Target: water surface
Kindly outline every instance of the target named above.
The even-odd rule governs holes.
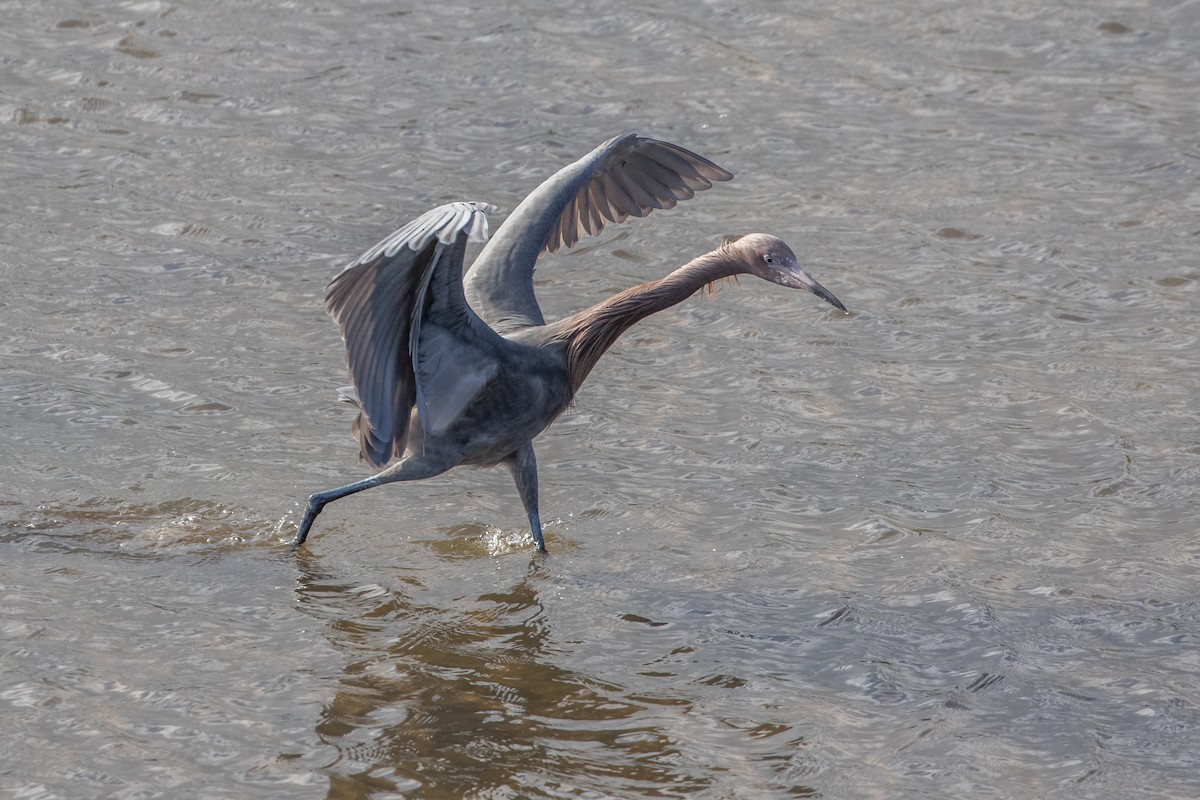
[[[337,2],[317,6],[132,2],[8,4],[0,31],[0,283],[0,627],[0,794],[21,798],[984,797],[1188,797],[1200,792],[1197,483],[1200,473],[1197,138],[1200,14],[1190,2],[937,5],[928,3],[628,3],[392,4]],[[734,235],[760,229],[785,237],[853,315],[748,278],[652,318],[630,332],[596,369],[571,412],[537,442],[550,560],[533,560],[517,495],[504,471],[474,471],[365,493],[330,506],[298,557],[286,550],[306,494],[366,476],[334,392],[345,380],[338,334],[321,309],[324,284],[341,265],[426,207],[453,199],[483,199],[509,209],[553,170],[626,128],[680,143],[709,156],[739,176],[673,211],[618,227],[540,266],[537,289],[551,318],[653,277]]]

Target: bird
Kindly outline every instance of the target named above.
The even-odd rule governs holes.
[[[784,241],[766,233],[745,234],[689,261],[663,277],[628,289],[569,316],[547,323],[535,297],[533,275],[539,257],[571,246],[608,226],[672,207],[734,174],[703,157],[678,145],[628,132],[610,139],[544,181],[515,207],[489,240],[488,216],[500,210],[484,201],[453,202],[431,209],[404,225],[346,266],[328,283],[325,308],[341,330],[352,385],[345,392],[360,408],[351,430],[360,447],[360,459],[381,470],[371,477],[310,495],[291,550],[303,545],[317,516],[329,502],[384,484],[431,478],[459,466],[506,466],[514,479],[538,553],[547,553],[539,512],[537,465],[532,441],[568,408],[600,357],[637,321],[677,304],[715,281],[748,273],[783,287],[806,290],[848,314],[846,306],[808,274]],[[464,257],[469,241],[487,242],[464,275]]]

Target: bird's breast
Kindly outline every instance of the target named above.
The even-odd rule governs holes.
[[[500,462],[541,433],[568,407],[572,399],[566,369],[552,363],[522,363],[504,363],[475,400],[461,412],[439,437],[461,449],[463,464],[489,465]]]

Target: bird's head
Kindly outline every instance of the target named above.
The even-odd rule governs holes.
[[[835,296],[821,285],[799,266],[795,255],[789,246],[779,238],[768,234],[753,233],[729,243],[727,247],[736,250],[746,265],[749,273],[769,281],[786,287],[807,290],[846,313],[847,309]]]

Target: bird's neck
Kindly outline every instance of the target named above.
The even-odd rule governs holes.
[[[558,331],[556,339],[567,342],[566,363],[573,393],[578,390],[599,359],[626,330],[649,315],[676,305],[715,281],[746,272],[743,262],[736,261],[724,247],[701,256],[675,270],[663,278],[633,287],[554,324]]]

